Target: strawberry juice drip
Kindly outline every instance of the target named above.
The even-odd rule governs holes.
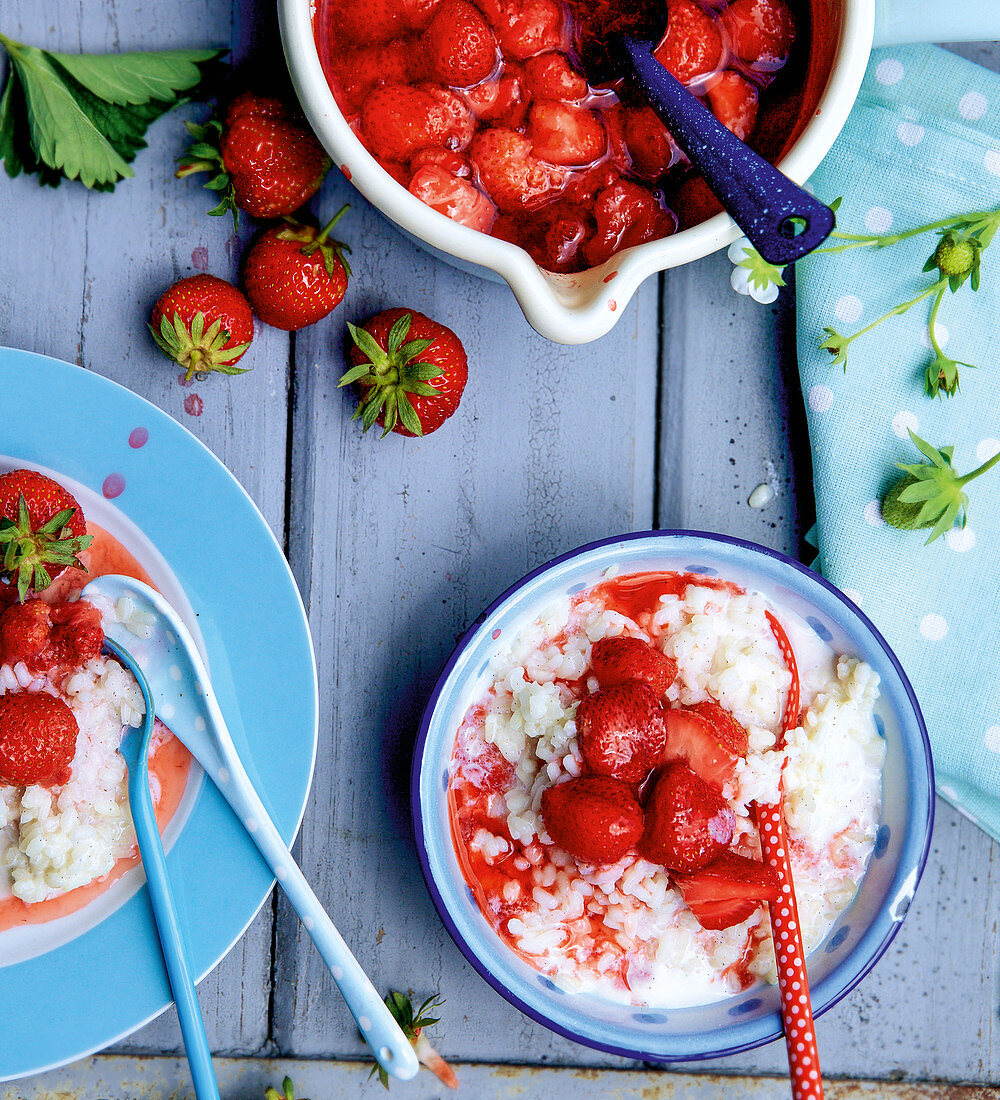
[[[111,533],[89,520],[86,528],[94,541],[80,556],[88,571],[67,568],[45,592],[46,602],[55,604],[77,594],[90,579],[113,573],[121,573],[153,586],[150,577],[131,553]],[[177,810],[187,785],[192,757],[182,743],[157,718],[149,764],[157,821],[162,832]],[[110,872],[90,883],[61,895],[30,905],[15,897],[8,897],[0,901],[0,932],[19,925],[43,923],[78,911],[105,891],[127,871],[139,863],[140,857],[137,851],[118,860]]]
[[[324,74],[348,122],[386,171],[423,201],[451,218],[523,247],[541,267],[561,274],[600,266],[618,251],[692,227],[722,208],[648,107],[607,65],[607,37],[612,30],[657,36],[662,33],[666,4],[612,0],[475,0],[499,38],[497,66],[488,78],[468,88],[439,83],[424,57],[425,29],[438,4],[432,0],[386,0],[380,19],[390,18],[390,29],[351,16],[345,33],[345,10],[361,5],[363,0],[318,0],[313,28]],[[766,158],[777,162],[801,131],[826,80],[826,39],[813,42],[812,25],[829,37],[805,0],[783,0],[794,22],[794,40],[787,58],[739,56],[725,21],[731,0],[681,0],[695,5],[722,45],[716,61],[686,81],[690,91]],[[373,89],[391,85],[424,91],[432,89],[466,117],[445,136],[416,140],[391,157],[372,134],[385,129],[367,102]],[[563,92],[536,79],[532,66],[540,58],[559,59],[586,88]],[[476,142],[484,134],[500,132],[527,140],[500,158],[501,185]],[[524,21],[541,18],[550,31],[533,42],[505,38],[505,20]],[[538,169],[518,178],[509,163],[527,161]],[[725,97],[727,82],[740,88],[736,102]],[[537,123],[534,109],[551,112],[549,124]],[[687,25],[679,20],[675,36],[688,36]]]

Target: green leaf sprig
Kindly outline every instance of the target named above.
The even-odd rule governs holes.
[[[290,1077],[286,1075],[283,1079],[282,1084],[282,1089],[280,1093],[275,1087],[269,1086],[265,1092],[265,1100],[296,1100],[293,1083]],[[306,1100],[306,1098],[298,1098],[298,1100]]]
[[[859,247],[881,249],[924,233],[935,232],[939,238],[937,245],[923,266],[922,273],[935,272],[934,281],[908,300],[894,306],[879,317],[854,333],[844,334],[830,326],[824,327],[819,347],[831,353],[834,365],[846,366],[849,346],[893,316],[900,316],[919,303],[931,298],[928,326],[929,341],[934,354],[924,373],[924,391],[929,396],[954,396],[959,390],[959,367],[974,367],[971,363],[949,357],[942,351],[937,330],[938,313],[946,293],[955,294],[967,281],[974,292],[980,287],[982,253],[990,244],[1000,225],[1000,208],[994,210],[963,213],[896,233],[859,235],[833,232],[831,238],[844,242],[816,250],[813,254],[836,253]]]
[[[415,1010],[408,995],[392,989],[383,1000],[404,1034],[413,1047],[419,1062],[428,1068],[449,1088],[457,1089],[458,1081],[453,1069],[430,1043],[426,1034],[426,1029],[438,1023],[439,1017],[429,1015],[430,1011],[437,1011],[444,1002],[439,996],[430,996]],[[369,1076],[377,1074],[384,1088],[389,1089],[389,1075],[381,1065],[376,1065]]]
[[[0,102],[0,157],[9,176],[15,177],[22,172],[38,175],[40,184],[56,186],[64,179],[78,180],[93,190],[110,191],[121,180],[134,175],[130,164],[146,143],[143,136],[156,118],[180,103],[197,96],[203,83],[213,73],[222,50],[179,50],[96,55],[59,53],[25,45],[0,34],[0,42],[12,62]]]
[[[1000,462],[1000,452],[966,475],[959,476],[952,463],[954,446],[936,448],[909,430],[912,443],[929,461],[912,464],[896,463],[905,475],[892,484],[882,499],[881,514],[889,525],[903,530],[932,529],[926,542],[930,543],[951,529],[961,514],[961,526],[965,526],[969,501],[965,486]]]

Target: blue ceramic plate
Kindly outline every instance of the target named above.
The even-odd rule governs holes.
[[[461,640],[434,689],[425,712],[414,756],[412,799],[418,850],[427,885],[444,923],[466,957],[489,984],[529,1016],[571,1039],[616,1054],[649,1061],[685,1061],[735,1053],[767,1042],[782,1034],[778,988],[761,985],[705,1006],[664,1010],[617,1005],[592,994],[566,994],[510,951],[481,914],[463,878],[451,841],[446,793],[454,738],[467,708],[486,694],[490,662],[502,634],[515,634],[555,600],[599,583],[609,566],[621,573],[666,569],[718,576],[758,591],[797,614],[837,652],[862,657],[882,678],[875,723],[886,740],[882,817],[872,859],[854,902],[841,916],[808,963],[814,1010],[818,1015],[839,1000],[862,979],[889,945],[909,907],[926,859],[933,820],[933,776],[929,744],[916,698],[895,656],[869,620],[848,599],[816,573],[777,552],[739,540],[697,532],[650,532],[623,536],[583,547],[526,576],[487,610]]]
[[[141,560],[157,585],[200,634],[220,703],[249,773],[286,842],[298,829],[312,776],[317,738],[317,684],[313,651],[303,606],[285,559],[263,517],[235,479],[203,445],[165,413],[125,389],[93,373],[51,358],[0,348],[0,469],[20,464],[47,469],[78,490],[87,517],[110,530]],[[18,1008],[5,1013],[0,1046],[0,1079],[11,1079],[57,1066],[114,1043],[161,1013],[172,1002],[141,871],[130,871],[110,890],[72,917],[0,933],[0,1003]],[[168,832],[168,866],[190,948],[192,971],[203,978],[237,942],[274,885],[272,874],[222,797],[195,767],[182,804]]]

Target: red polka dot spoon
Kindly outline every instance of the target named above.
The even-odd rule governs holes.
[[[763,858],[778,876],[781,892],[779,900],[769,905],[770,915],[793,1100],[822,1100],[823,1093],[804,952],[785,831],[783,809],[780,803],[762,806],[755,804]],[[791,675],[782,728],[777,747],[781,747],[786,733],[798,724],[800,693],[797,665],[790,641],[777,618],[767,611],[767,618]]]

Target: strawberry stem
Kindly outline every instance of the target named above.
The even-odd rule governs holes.
[[[972,480],[980,476],[997,464],[1000,460],[1000,450],[993,457],[989,459],[973,471],[956,479],[956,483],[960,486],[963,486]]]

